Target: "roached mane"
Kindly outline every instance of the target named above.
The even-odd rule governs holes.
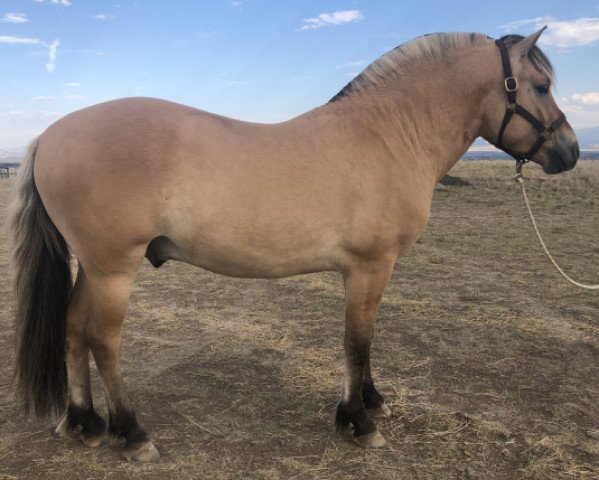
[[[434,33],[417,38],[397,47],[383,55],[367,67],[329,101],[334,102],[342,98],[380,83],[394,74],[405,73],[434,59],[446,57],[463,50],[483,46],[492,39],[485,34],[477,33]],[[535,67],[550,78],[553,79],[553,69],[548,59],[539,48],[535,46],[530,51],[528,57]],[[508,47],[525,38],[519,35],[507,35],[502,38]]]

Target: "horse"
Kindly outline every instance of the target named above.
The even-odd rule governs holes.
[[[168,260],[184,262],[224,275],[251,278],[275,278],[320,271],[341,272],[345,290],[344,378],[334,420],[336,428],[367,449],[386,444],[373,419],[391,412],[374,383],[369,360],[377,308],[396,262],[425,231],[435,186],[479,136],[512,154],[520,162],[531,160],[552,175],[573,168],[580,154],[576,136],[552,97],[553,67],[536,43],[543,29],[528,36],[507,35],[496,41],[480,33],[440,33],[416,38],[382,55],[324,105],[280,124],[261,124],[239,121],[163,100],[148,98],[128,98],[106,102],[71,113],[51,125],[32,143],[21,165],[11,221],[17,340],[16,369],[17,388],[26,411],[34,410],[38,417],[61,413],[55,432],[95,448],[109,435],[121,438],[123,455],[129,460],[148,461],[160,458],[149,434],[139,425],[122,379],[120,363],[123,324],[135,275],[145,257],[157,268]],[[94,409],[90,384],[90,350],[104,385],[109,413],[108,425]]]

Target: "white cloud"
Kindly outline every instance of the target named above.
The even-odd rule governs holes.
[[[24,109],[0,109],[0,145],[4,148],[17,148],[26,145],[59,117],[65,114],[61,112],[35,108],[30,110]]]
[[[588,92],[586,93],[575,93],[567,97],[563,97],[559,103],[562,110],[566,113],[571,124],[578,128],[599,126],[599,92]]]
[[[336,69],[353,68],[354,68],[366,65],[368,62],[365,60],[358,60],[356,61],[351,61],[337,66]]]
[[[73,3],[69,0],[50,0],[51,3],[61,5],[67,7],[71,5]]]
[[[82,84],[77,82],[67,82],[63,84],[63,87],[70,88],[76,88],[82,86]]]
[[[569,123],[575,127],[573,128],[578,128],[597,127],[599,124],[599,109],[590,109],[582,107],[578,105],[564,105],[562,108],[563,112],[567,114]]]
[[[34,97],[33,100],[35,102],[43,102],[54,101],[59,99],[59,97],[55,96],[36,96],[38,97]]]
[[[232,81],[228,81],[224,82],[224,85],[228,87],[235,87],[242,86],[246,86],[250,84],[250,82],[244,81],[230,80]]]
[[[240,10],[242,9],[242,1],[230,1],[230,4],[233,9]]]
[[[27,14],[15,13],[6,13],[0,20],[0,22],[5,23],[25,23],[29,22],[29,20],[26,15]]]
[[[48,3],[57,5],[61,5],[67,7],[72,5],[72,2],[69,0],[49,0],[49,2]],[[43,3],[46,1],[44,0],[34,0],[38,3]]]
[[[38,45],[47,46],[49,50],[48,53],[48,61],[46,64],[46,68],[49,73],[56,71],[56,60],[57,50],[60,44],[58,40],[54,40],[50,45],[36,38],[13,36],[0,36],[0,44],[25,45]]]
[[[43,43],[39,39],[26,37],[12,36],[0,36],[0,44],[11,44],[34,45],[38,45]]]
[[[599,105],[599,92],[590,92],[586,93],[574,93],[571,97],[571,101],[585,105]]]
[[[55,71],[57,67],[56,64],[56,60],[57,50],[59,46],[60,45],[59,40],[54,40],[54,42],[53,43],[49,45],[49,56],[48,61],[46,64],[46,68],[49,73],[51,73]]]
[[[509,32],[513,32],[525,26],[532,25],[537,25],[541,24],[545,25],[548,20],[553,18],[551,17],[535,17],[537,18],[529,19],[512,21],[502,25],[499,28],[506,30]]]
[[[47,118],[51,118],[63,115],[63,113],[54,111],[36,110],[37,111],[19,110],[15,110],[11,111],[4,115],[11,117],[16,117],[32,119]]]
[[[100,14],[94,15],[94,19],[101,21],[113,20],[116,18],[115,15],[109,14],[102,14],[104,13]]]
[[[32,100],[37,103],[41,103],[62,100],[82,100],[85,98],[81,95],[68,95],[60,96],[45,95],[39,96],[33,98]]]
[[[540,44],[554,46],[562,48],[581,46],[593,45],[599,42],[599,18],[583,17],[573,20],[559,20],[553,17],[535,17],[537,18],[516,21],[500,26],[504,29],[511,32],[522,27],[531,25],[538,29],[547,24],[548,29],[544,32],[539,41]]]
[[[364,17],[361,11],[357,10],[345,10],[341,11],[337,11],[330,13],[320,13],[317,17],[304,19],[304,24],[300,30],[316,29],[334,25],[341,25],[356,22],[362,20]]]

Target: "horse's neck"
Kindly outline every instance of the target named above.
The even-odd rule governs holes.
[[[482,114],[481,104],[489,88],[486,79],[469,75],[474,65],[471,59],[463,58],[448,65],[429,65],[414,73],[392,79],[382,88],[373,87],[369,90],[327,105],[323,108],[333,110],[356,128],[366,128],[378,134],[399,162],[403,162],[418,170],[433,186],[448,172],[480,134]]]

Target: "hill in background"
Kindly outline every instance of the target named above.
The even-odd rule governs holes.
[[[599,127],[593,127],[580,129],[575,130],[581,149],[581,150],[598,149],[599,151]]]
[[[590,127],[588,128],[575,129],[575,133],[578,139],[581,151],[590,150],[599,150],[599,127]],[[482,138],[477,138],[469,151],[477,151],[495,148],[492,146]]]
[[[589,127],[575,130],[581,150],[581,154],[580,158],[584,160],[595,160],[599,159],[599,127]],[[496,149],[482,138],[478,138],[469,150],[462,158],[468,160],[480,159],[484,160],[491,159],[507,159],[511,157],[503,152]]]

